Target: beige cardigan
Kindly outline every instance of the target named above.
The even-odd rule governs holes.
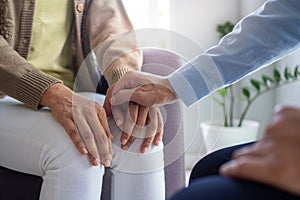
[[[132,30],[132,26],[125,11],[121,0],[73,0],[74,4],[74,18],[72,43],[73,61],[73,70],[76,75],[82,62],[92,48],[95,51],[100,68],[101,67],[105,77],[110,85],[117,81],[126,72],[130,70],[139,70],[142,63],[142,58],[141,51],[137,49],[133,33],[127,34]],[[12,1],[2,1],[0,4],[0,90],[6,94],[25,103],[32,108],[38,109],[41,96],[45,90],[54,84],[61,81],[47,75],[43,73],[35,67],[26,61],[29,52],[31,37],[35,0]],[[121,34],[123,37],[116,37]],[[85,23],[82,23],[83,18]]]

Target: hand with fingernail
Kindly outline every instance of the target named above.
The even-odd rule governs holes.
[[[127,150],[137,138],[143,138],[144,140],[140,148],[140,153],[145,153],[151,144],[158,146],[160,141],[162,140],[163,132],[163,119],[160,110],[158,106],[149,107],[140,105],[131,101],[123,104],[111,107],[109,102],[114,88],[114,85],[108,89],[105,100],[104,105],[105,110],[108,115],[112,115],[117,125],[122,131],[121,138],[120,136],[121,147],[123,150]],[[143,128],[147,128],[145,135],[141,135]]]

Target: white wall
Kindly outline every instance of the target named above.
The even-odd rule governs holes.
[[[276,104],[279,105],[287,105],[291,106],[300,107],[300,100],[299,102],[300,96],[300,81],[297,81],[287,86],[283,86],[277,89],[275,95]],[[297,65],[299,65],[299,70],[300,68],[300,49],[287,56],[278,62],[276,63],[276,67],[283,70],[283,68],[287,66],[293,68]]]
[[[197,42],[205,48],[205,49],[217,43],[219,39],[219,37],[216,31],[216,24],[223,23],[228,20],[235,22],[239,19],[239,0],[228,0],[224,1],[216,0],[190,0],[186,1],[180,0],[170,0],[170,29],[176,31],[185,35],[189,37]]]

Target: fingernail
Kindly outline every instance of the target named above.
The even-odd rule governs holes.
[[[97,166],[101,163],[100,162],[99,159],[95,159],[94,161],[94,165]]]
[[[82,148],[82,154],[84,154],[84,155],[88,153],[87,149],[86,148]]]
[[[220,167],[220,173],[227,175],[231,173],[234,169],[236,167],[236,163],[234,161],[230,161],[224,164]]]
[[[127,143],[127,139],[122,139],[121,144],[124,145]]]
[[[122,122],[120,121],[122,120],[118,119],[116,120],[116,124],[119,128],[120,127]]]
[[[142,149],[142,153],[145,153],[148,149],[149,148],[145,147]]]
[[[122,148],[125,152],[128,148],[128,146],[123,146]]]
[[[104,163],[105,167],[109,167],[110,165],[110,161],[108,160],[107,159]]]

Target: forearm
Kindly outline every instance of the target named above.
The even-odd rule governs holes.
[[[276,1],[270,1],[254,13],[246,17],[236,26],[234,30],[222,39],[218,45],[209,49],[202,55],[185,64],[181,69],[172,74],[169,78],[172,86],[180,98],[182,98],[185,104],[190,105],[205,96],[226,84],[232,83],[258,68],[271,63],[299,47],[300,35],[300,3],[296,0],[280,0]]]
[[[91,7],[90,13],[101,13],[98,20],[93,19],[89,19],[91,30],[90,36],[91,40],[91,46],[96,55],[99,66],[102,72],[110,85],[111,85],[121,78],[127,71],[140,70],[142,63],[142,52],[137,47],[135,35],[132,25],[123,6],[122,1],[118,0],[103,0],[101,1],[93,1],[95,2]]]
[[[45,90],[54,84],[61,81],[46,75],[37,69],[29,63],[10,47],[4,39],[0,36],[0,90],[12,97],[26,104],[31,108],[38,109],[41,96]]]

